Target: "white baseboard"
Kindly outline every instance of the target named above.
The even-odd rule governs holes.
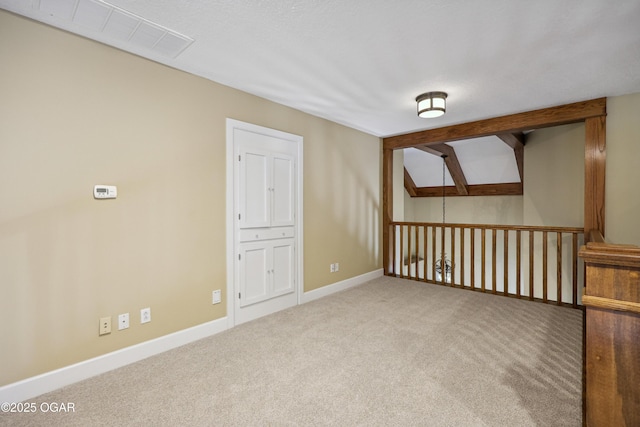
[[[17,382],[0,387],[0,403],[7,402],[20,402],[57,389],[141,360],[149,357],[221,332],[228,329],[227,317],[225,317],[199,325],[109,353],[62,368]]]
[[[354,277],[304,293],[302,294],[301,303],[306,303],[329,295],[338,292],[357,286],[374,279],[383,276],[384,272],[384,269],[377,270]]]
[[[21,402],[63,387],[124,366],[201,339],[211,336],[229,329],[228,319],[225,317],[163,336],[65,367],[0,387],[0,403],[7,402]],[[383,268],[351,278],[304,293],[301,299],[301,303],[305,303],[360,285],[383,275]]]

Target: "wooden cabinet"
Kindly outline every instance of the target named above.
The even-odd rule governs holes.
[[[586,265],[586,287],[582,302],[586,309],[585,360],[586,386],[585,405],[586,403],[585,424],[590,427],[633,426],[640,426],[640,248],[633,246],[612,245],[603,243],[589,243],[579,252]]]

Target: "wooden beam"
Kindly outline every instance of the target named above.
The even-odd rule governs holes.
[[[442,153],[442,151],[435,149],[441,145],[434,145],[430,146],[417,146],[413,148],[426,152],[435,156],[441,157]]]
[[[519,145],[514,148],[514,154],[516,161],[520,178],[521,183],[524,183],[524,147],[523,145]]]
[[[406,168],[404,168],[404,186],[406,190],[411,197],[416,197],[416,187],[415,183]]]
[[[584,121],[589,118],[606,115],[606,97],[593,100],[586,101],[494,118],[445,127],[389,137],[383,139],[383,148],[388,149],[397,149],[411,147],[415,147],[419,145],[430,145],[478,137],[507,133],[514,133]]]
[[[606,237],[605,232],[605,171],[606,149],[606,116],[585,119],[585,195],[584,200],[585,206],[584,223],[585,239],[587,239],[592,230],[598,230],[602,236]]]
[[[445,163],[454,182],[459,195],[468,195],[468,184],[465,176],[453,147],[445,144],[437,144],[437,145],[417,147],[418,148],[432,149],[439,153],[441,157],[443,154],[447,156],[445,159]]]
[[[495,135],[508,145],[514,150],[514,154],[516,161],[521,182],[524,182],[523,177],[524,179],[524,151],[525,137],[523,132],[515,133],[501,134]]]
[[[491,184],[469,185],[467,196],[484,196],[507,195],[523,195],[523,187],[522,183],[506,183],[504,184]],[[441,187],[418,187],[416,190],[416,197],[442,197],[443,192]],[[447,186],[445,189],[445,196],[450,197],[461,196],[455,186]]]
[[[519,132],[515,133],[503,133],[495,135],[512,148],[514,149],[518,146],[523,146],[525,143],[525,136],[523,132]]]
[[[392,255],[394,248],[390,236],[390,224],[393,218],[393,150],[387,149],[383,149],[382,181],[383,191],[382,197],[383,211],[383,231],[382,235],[383,239],[383,265],[385,274],[389,274],[393,271],[392,260]]]

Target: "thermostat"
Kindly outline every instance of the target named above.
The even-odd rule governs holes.
[[[110,185],[94,185],[94,199],[102,199],[117,198],[117,187]]]

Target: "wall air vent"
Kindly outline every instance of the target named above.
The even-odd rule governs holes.
[[[69,21],[91,31],[100,33],[108,39],[128,44],[132,47],[142,48],[170,58],[175,58],[189,46],[194,40],[167,28],[147,20],[101,0],[35,0],[32,7],[55,18]]]

